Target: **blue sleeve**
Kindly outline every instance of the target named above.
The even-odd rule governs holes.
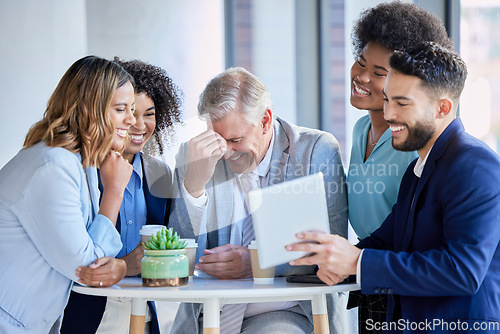
[[[396,205],[394,205],[392,211],[386,218],[380,227],[376,230],[369,236],[363,239],[356,245],[358,248],[365,249],[367,248],[372,249],[393,249],[394,245],[394,220]]]
[[[68,164],[64,166],[56,163],[47,163],[38,169],[26,188],[19,214],[19,220],[37,249],[46,261],[54,268],[69,279],[76,280],[75,271],[78,266],[87,266],[96,259],[103,256],[115,256],[121,248],[120,236],[109,219],[101,215],[97,215],[87,231],[87,217],[82,213],[90,211],[90,201],[82,201],[88,194],[87,185],[75,165]]]

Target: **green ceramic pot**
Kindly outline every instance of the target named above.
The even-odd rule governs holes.
[[[141,265],[141,270],[143,286],[149,287],[182,286],[188,284],[189,268],[189,261],[185,249],[176,249],[174,250],[145,250]]]

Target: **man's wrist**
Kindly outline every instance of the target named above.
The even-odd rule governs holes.
[[[205,188],[198,189],[192,185],[185,179],[183,183],[184,185],[185,190],[194,198],[198,198],[204,194],[205,190]]]
[[[192,196],[186,188],[184,181],[183,180],[181,187],[182,187],[182,191],[185,197],[187,202],[196,207],[204,207],[207,203],[208,197],[204,188],[203,191],[201,195],[197,197]]]

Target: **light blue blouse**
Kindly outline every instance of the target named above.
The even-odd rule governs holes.
[[[140,154],[136,154],[132,165],[133,167],[133,173],[126,187],[123,200],[120,209],[120,221],[121,229],[120,231],[123,247],[116,257],[120,258],[129,253],[138,246],[141,239],[140,234],[141,227],[146,224],[147,217],[146,204],[143,187],[143,172]]]
[[[353,129],[353,143],[351,153],[351,157],[347,179],[348,191],[349,220],[358,237],[362,239],[368,236],[380,226],[391,211],[396,201],[401,180],[410,162],[418,157],[416,152],[404,152],[395,150],[392,146],[392,136],[388,128],[378,141],[368,160],[364,161],[368,132],[370,125],[370,120],[368,114],[358,120]]]
[[[79,266],[87,266],[96,259],[105,256],[114,257],[122,247],[120,237],[113,224],[107,217],[99,214],[99,195],[97,173],[95,168],[82,169],[80,156],[62,148],[49,148],[42,142],[27,149],[23,149],[0,170],[0,333],[48,333],[52,327],[58,328],[58,320],[64,310],[73,282],[77,280],[75,272]]]

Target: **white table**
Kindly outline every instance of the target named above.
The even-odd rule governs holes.
[[[186,287],[143,287],[141,278],[131,277],[125,278],[113,286],[105,288],[88,287],[75,284],[72,290],[78,293],[97,296],[120,297],[127,297],[132,298],[132,310],[130,324],[130,334],[144,333],[145,317],[147,301],[168,301],[202,303],[204,311],[203,324],[203,334],[210,334],[220,333],[220,307],[227,304],[258,302],[288,301],[311,300],[314,324],[314,332],[328,334],[329,328],[326,301],[326,294],[345,291],[359,290],[360,286],[356,284],[342,284],[333,286],[310,284],[287,283],[284,277],[275,278],[274,284],[266,285],[254,284],[252,279],[230,280],[222,280],[211,278],[201,278],[195,276]]]

